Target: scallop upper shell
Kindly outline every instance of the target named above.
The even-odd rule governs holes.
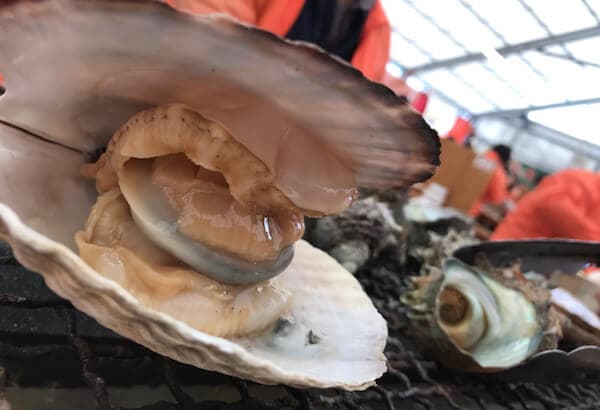
[[[267,32],[237,24],[224,16],[202,17],[179,13],[154,0],[43,0],[0,3],[0,72],[4,75],[7,91],[0,101],[0,119],[72,148],[89,152],[104,146],[116,130],[135,114],[151,106],[178,103],[187,105],[209,119],[223,124],[237,140],[247,147],[277,175],[278,183],[289,188],[285,194],[302,208],[311,209],[303,203],[318,195],[319,181],[337,167],[336,161],[314,161],[325,148],[352,170],[358,186],[403,187],[430,177],[439,163],[440,144],[437,135],[407,103],[384,86],[366,80],[357,70],[313,46],[287,42]]]

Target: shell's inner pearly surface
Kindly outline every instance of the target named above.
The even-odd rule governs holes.
[[[437,302],[438,306],[437,314],[440,326],[455,345],[468,352],[483,367],[507,367],[517,364],[536,351],[541,337],[541,328],[536,316],[535,306],[521,293],[516,290],[508,288],[490,278],[463,270],[461,265],[448,264],[442,288]],[[460,299],[447,298],[453,294]]]
[[[447,366],[465,371],[486,372],[509,368],[519,364],[539,351],[555,348],[557,344],[556,322],[549,305],[549,293],[542,289],[537,289],[526,282],[481,272],[454,259],[450,259],[445,262],[443,271],[434,270],[430,275],[417,279],[417,289],[403,296],[402,301],[409,307],[410,331],[425,351]]]

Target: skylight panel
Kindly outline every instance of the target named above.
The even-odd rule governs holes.
[[[500,39],[496,37],[490,29],[476,18],[470,11],[456,0],[445,0],[442,8],[438,0],[419,0],[414,3],[421,11],[431,17],[434,22],[445,30],[464,47],[469,51],[476,52],[485,47],[500,47],[503,43]]]
[[[582,105],[556,108],[531,112],[528,115],[529,119],[533,121],[588,142],[598,145],[600,145],[600,135],[597,130],[597,119],[600,118],[600,104],[590,104],[588,105]]]
[[[547,0],[525,0],[538,17],[545,23],[553,34],[558,34],[596,25],[596,21],[586,8],[582,1],[578,0],[565,1]]]
[[[431,59],[417,48],[403,39],[398,33],[393,33],[391,37],[390,57],[405,67],[410,67],[423,64],[431,61]]]
[[[489,22],[491,26],[503,36],[509,44],[518,43],[538,38],[546,37],[546,33],[543,29],[526,11],[517,0],[503,0],[499,1],[485,0],[466,0],[473,8],[476,12]]]
[[[418,76],[420,79],[433,88],[439,90],[453,99],[460,105],[471,111],[471,113],[479,113],[493,110],[498,108],[456,77],[446,70],[435,70]]]

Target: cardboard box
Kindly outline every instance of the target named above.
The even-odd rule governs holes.
[[[494,168],[494,164],[485,158],[478,156],[469,148],[458,145],[451,139],[442,139],[441,158],[441,164],[436,173],[427,183],[435,182],[447,188],[448,192],[444,205],[452,207],[462,212],[467,213],[484,191],[491,177]]]

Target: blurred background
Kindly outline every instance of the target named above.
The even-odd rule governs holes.
[[[549,173],[570,167],[600,170],[600,139],[595,122],[600,115],[600,0],[555,1],[533,0],[507,0],[500,2],[480,0],[448,0],[441,4],[433,0],[408,1],[381,0],[392,27],[390,55],[385,82],[398,92],[408,95],[413,104],[442,135],[452,134],[460,143],[473,132],[472,148],[480,151],[499,143],[510,145],[519,177],[533,181],[534,173]]]
[[[600,115],[600,0],[547,1],[539,0],[509,0],[498,2],[479,0],[449,0],[442,3],[431,0],[380,0],[390,22],[390,56],[382,81],[398,94],[406,95],[412,105],[442,136],[477,154],[470,170],[456,174],[456,165],[471,160],[468,154],[445,140],[441,167],[433,182],[441,185],[438,201],[477,217],[479,238],[505,239],[533,237],[561,237],[599,240],[598,213],[593,210],[600,184],[600,142],[596,122]],[[517,204],[547,176],[557,173],[557,177],[547,181],[545,193],[540,190],[518,209]],[[515,208],[519,210],[503,232],[494,231],[507,214]],[[583,220],[577,227],[559,226],[562,218]],[[486,184],[478,170],[486,171],[493,174]],[[505,151],[501,160],[496,155],[500,145]],[[524,222],[533,218],[538,220],[531,224]],[[554,202],[562,203],[549,210]],[[574,173],[572,169],[590,171]]]

